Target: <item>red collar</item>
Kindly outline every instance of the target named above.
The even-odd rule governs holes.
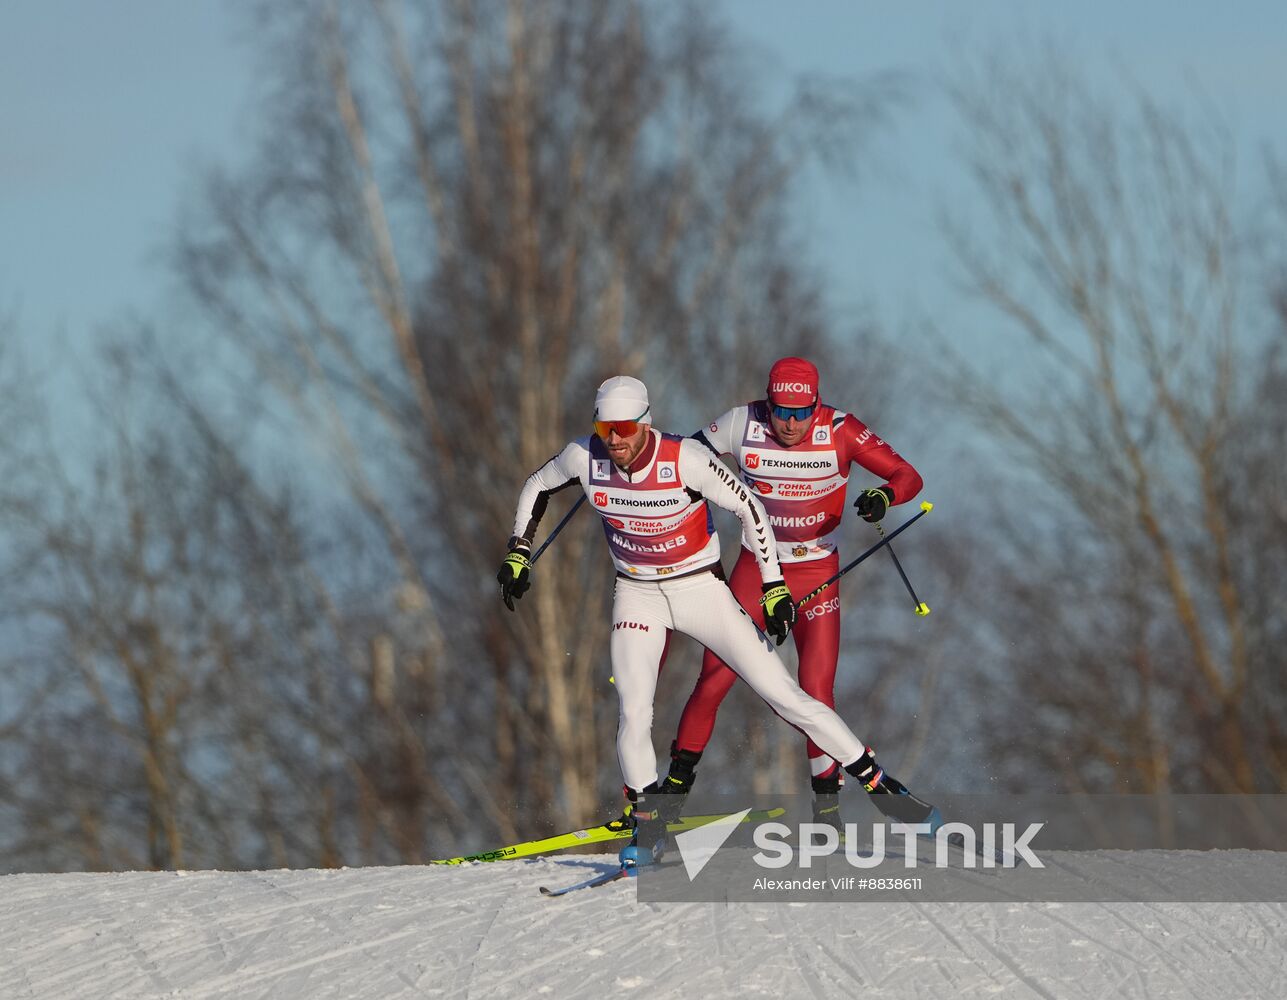
[[[648,432],[647,439],[643,448],[640,452],[635,461],[628,467],[627,472],[632,475],[636,475],[644,469],[651,460],[656,448],[656,440],[650,428]]]

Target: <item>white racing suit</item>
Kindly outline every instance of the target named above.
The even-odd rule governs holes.
[[[657,759],[651,736],[654,696],[661,663],[671,630],[691,636],[726,662],[774,711],[842,765],[854,762],[864,753],[865,746],[833,710],[805,693],[714,571],[718,568],[720,551],[707,500],[739,516],[745,545],[755,554],[764,583],[782,579],[775,540],[762,504],[706,449],[695,441],[650,430],[652,437],[629,472],[615,467],[597,436],[574,441],[527,479],[520,495],[513,534],[530,542],[550,493],[577,480],[601,517],[617,573],[610,654],[621,708],[617,747],[624,782],[638,792],[658,780]]]

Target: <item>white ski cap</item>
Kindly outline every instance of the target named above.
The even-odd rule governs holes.
[[[612,420],[632,420],[651,423],[649,402],[647,389],[643,382],[631,376],[618,375],[605,380],[597,390],[595,402],[595,419],[607,421]]]

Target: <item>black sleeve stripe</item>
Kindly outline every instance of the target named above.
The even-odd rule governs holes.
[[[579,479],[573,478],[561,485],[550,490],[541,491],[538,495],[533,507],[532,515],[522,535],[523,538],[529,541],[533,540],[538,526],[547,508],[549,496],[575,485],[579,485]]]
[[[522,537],[530,542],[534,538],[536,530],[546,510],[551,491],[541,491],[533,505],[531,518],[522,533]]]
[[[703,430],[699,430],[690,437],[700,443],[709,451],[714,454],[718,455],[715,448],[706,436]]]

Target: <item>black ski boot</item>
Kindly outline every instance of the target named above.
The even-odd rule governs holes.
[[[812,778],[813,802],[813,823],[830,826],[836,830],[842,842],[844,837],[843,824],[840,817],[839,795],[840,785],[840,773],[838,768],[831,777],[820,777],[816,776]]]
[[[654,783],[636,795],[632,792],[627,793],[633,798],[630,814],[634,822],[634,832],[630,844],[621,850],[619,857],[622,863],[640,866],[657,863],[673,843],[667,827],[678,820],[685,804],[685,799],[682,795],[665,793]]]
[[[633,805],[636,832],[630,847],[622,851],[623,863],[626,851],[633,848],[636,864],[644,865],[658,861],[673,843],[668,831],[668,825],[678,820],[687,802],[687,795],[695,779],[695,767],[702,753],[678,749],[677,742],[672,742],[670,770],[665,779],[646,788]]]
[[[664,794],[688,794],[695,780],[695,768],[702,755],[701,751],[692,751],[678,748],[677,741],[672,741],[670,752],[671,762],[668,775],[661,784],[660,791]]]
[[[861,757],[845,767],[846,772],[858,780],[870,795],[872,803],[887,817],[896,823],[909,824],[929,823],[931,836],[944,821],[936,807],[911,794],[906,787],[885,772],[874,759],[871,748],[867,748]]]
[[[622,815],[604,824],[607,828],[615,832],[633,830],[635,823],[633,816],[635,805],[634,799],[635,793],[627,786],[623,785],[622,789],[625,800]]]
[[[664,795],[687,795],[695,779],[695,767],[701,757],[701,751],[679,750],[676,742],[672,741],[671,752],[671,764],[667,778],[658,785],[654,785],[644,791]],[[606,824],[612,830],[634,829],[635,823],[633,815],[635,808],[635,793],[627,787],[622,787],[627,799],[622,815]],[[676,806],[667,807],[668,813],[673,811],[672,821],[682,812],[683,800]]]

